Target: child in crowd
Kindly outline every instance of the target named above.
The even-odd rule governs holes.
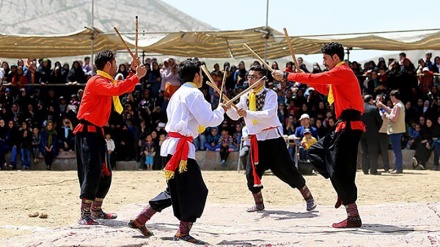
[[[211,129],[210,134],[208,134],[207,133],[205,146],[206,150],[211,151],[219,151],[221,146],[218,142],[220,142],[219,141],[218,129],[215,127],[212,128]]]
[[[152,170],[152,169],[154,162],[154,158],[156,154],[154,147],[154,143],[152,139],[151,135],[147,135],[146,140],[142,149],[145,157],[145,164],[147,168],[147,170]]]
[[[32,153],[34,160],[33,160],[36,165],[39,161],[40,149],[40,136],[39,129],[36,127],[34,127],[32,133]]]
[[[310,128],[309,130],[308,128],[304,130],[304,136],[301,142],[301,144],[304,148],[304,152],[301,152],[300,155],[300,159],[302,160],[307,159],[307,151],[311,146],[317,142],[316,138],[313,137],[311,133]]]
[[[160,164],[159,164],[160,169],[163,169],[165,167],[166,163],[166,157],[159,156],[159,160]],[[159,142],[158,147],[159,145],[159,151],[161,147],[163,142],[164,142],[166,138],[166,134],[160,134],[159,138]]]
[[[421,129],[420,124],[414,123],[413,123],[411,127],[409,129],[409,139],[407,143],[407,148],[410,149],[415,150],[417,146],[420,136],[420,131]]]
[[[232,146],[233,141],[232,137],[231,137],[226,129],[225,128],[222,132],[221,136],[219,140],[219,144],[221,145],[220,149],[220,153],[221,161],[223,167],[226,167],[226,162],[227,158],[229,155],[230,151],[229,150],[231,144]]]
[[[112,170],[115,170],[116,168],[116,161],[114,153],[115,148],[115,144],[113,139],[111,139],[111,135],[110,133],[106,133],[105,137],[106,145],[108,153],[107,159],[111,166]]]

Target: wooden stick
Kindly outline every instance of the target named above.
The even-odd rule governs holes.
[[[244,90],[233,98],[226,102],[225,104],[229,104],[240,98],[241,96],[247,93],[258,86],[259,82],[268,78],[265,76],[264,76],[261,78],[253,84],[246,89]]]
[[[296,67],[296,72],[300,72],[300,70],[297,59],[296,58],[295,53],[294,53],[290,38],[289,36],[286,28],[283,29],[286,37],[286,41],[292,57],[294,63],[295,69]]]
[[[207,81],[206,84],[212,88],[218,93],[220,92],[220,90],[216,85],[216,84],[209,81]],[[225,95],[223,93],[222,97],[223,101],[227,102],[228,100],[229,102],[229,98]],[[235,110],[238,111],[238,107],[234,104],[232,102],[231,106],[234,107]]]
[[[214,90],[220,94],[221,91],[220,90],[215,83],[208,70],[205,65],[202,65],[201,67],[203,71],[207,76],[209,81],[206,82],[208,86],[212,87]],[[222,95],[222,99],[225,101],[229,101],[229,99],[226,95]],[[235,104],[231,104],[233,108],[234,107],[238,112],[238,108]]]
[[[135,58],[135,57],[133,53],[131,51],[127,44],[122,37],[120,33],[116,27],[114,27],[114,29],[117,34],[124,45],[129,53],[134,60]]]
[[[220,97],[218,98],[222,99],[223,93],[224,88],[226,79],[226,70],[225,70],[222,80],[222,82],[220,90]]]
[[[137,58],[138,56],[138,16],[136,16],[136,20],[135,35],[135,54]]]
[[[255,52],[246,44],[242,45],[247,49],[262,63],[270,72],[274,72],[274,71],[260,56]]]
[[[206,67],[207,66],[203,65],[201,67],[203,71],[206,75],[208,78],[210,82],[214,83],[214,81],[209,71]]]

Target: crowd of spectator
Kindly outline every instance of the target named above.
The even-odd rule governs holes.
[[[84,85],[96,72],[88,56],[83,60],[74,61],[71,66],[58,62],[52,63],[51,59],[18,60],[16,64],[1,63],[0,74],[1,87],[0,94],[0,166],[4,169],[8,168],[17,169],[17,154],[20,154],[22,169],[29,169],[32,163],[38,163],[43,155],[47,169],[51,169],[52,160],[60,153],[74,155],[74,141],[73,130],[78,122],[76,115],[83,93]],[[123,114],[112,113],[105,129],[107,142],[111,154],[110,158],[113,168],[116,161],[139,161],[139,169],[162,169],[165,160],[159,156],[160,146],[167,134],[164,128],[167,121],[166,109],[169,99],[182,83],[177,73],[178,63],[173,57],[160,62],[153,58],[145,58],[144,62],[148,72],[133,92],[120,97],[124,108]],[[435,126],[440,126],[439,109],[440,99],[438,74],[440,69],[440,57],[436,56],[432,61],[432,54],[427,52],[425,58],[417,59],[417,66],[402,52],[398,59],[370,61],[362,65],[356,62],[345,61],[350,65],[357,77],[363,93],[383,97],[385,105],[393,107],[389,96],[390,90],[400,90],[401,100],[405,105],[405,121],[407,128],[402,148],[406,147],[416,149],[414,140],[418,138],[432,138],[429,123]],[[297,137],[302,138],[306,130],[305,142],[310,144],[311,136],[318,140],[328,133],[336,121],[332,106],[327,103],[326,97],[308,86],[293,82],[283,84],[275,82],[269,73],[266,87],[276,91],[278,95],[278,115],[285,135],[294,135],[298,126],[304,130],[296,133]],[[221,157],[221,165],[225,166],[229,152],[239,151],[244,124],[243,120],[233,121],[226,117],[220,126],[206,129],[194,142],[197,149],[218,152]],[[222,67],[215,63],[210,74],[220,89],[222,78],[226,75],[225,93],[230,99],[248,86],[247,75],[250,66],[259,65],[258,61],[248,65],[242,61],[235,65],[225,62]],[[219,105],[219,94],[205,84],[201,89],[207,101],[215,108]],[[299,57],[298,63],[304,72],[318,73],[323,71],[318,63],[313,63],[313,68],[308,68]],[[121,63],[115,79],[123,79],[127,77],[129,64]],[[287,71],[292,71],[293,62],[287,62],[283,68]],[[270,63],[273,69],[281,69],[276,60]],[[11,160],[6,160],[4,155],[11,151]],[[308,118],[299,118],[305,114]]]

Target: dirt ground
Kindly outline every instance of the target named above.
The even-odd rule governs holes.
[[[0,171],[0,245],[4,240],[17,236],[30,234],[38,228],[61,227],[75,224],[79,216],[79,187],[75,171]],[[440,172],[430,171],[406,171],[399,175],[384,174],[380,176],[365,175],[358,171],[357,178],[359,205],[376,205],[390,203],[438,203],[440,196],[439,182],[440,178]],[[114,171],[112,186],[102,208],[108,211],[118,211],[128,204],[140,203],[144,204],[151,198],[160,192],[165,188],[165,180],[161,171]],[[252,197],[246,187],[245,175],[236,171],[203,171],[203,176],[209,190],[207,205],[226,205],[231,204],[252,205]],[[266,208],[277,207],[306,207],[297,189],[292,189],[270,173],[264,176],[262,181],[264,186],[263,192]],[[312,192],[319,206],[332,207],[336,199],[336,195],[329,181],[318,175],[305,177],[308,185]],[[31,218],[27,215],[35,211],[41,213],[48,213],[48,219]]]

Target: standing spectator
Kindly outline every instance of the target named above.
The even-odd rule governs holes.
[[[72,67],[69,72],[67,77],[67,81],[71,83],[77,82],[76,83],[82,84],[86,83],[86,77],[84,72],[79,62],[78,61],[74,61],[72,64]]]
[[[82,67],[83,70],[86,76],[91,76],[92,74],[92,65],[90,63],[90,57],[88,56],[84,58],[84,63]]]
[[[418,76],[419,83],[419,87],[422,93],[426,96],[430,91],[430,90],[433,86],[433,72],[429,71],[429,68],[425,67],[422,69],[422,73]]]
[[[44,157],[47,170],[51,170],[54,158],[58,155],[57,144],[57,134],[55,129],[54,128],[54,124],[51,120],[47,120],[45,129],[42,130],[40,138],[40,149]]]
[[[388,173],[390,168],[389,162],[388,151],[388,140],[389,140],[387,132],[388,123],[388,119],[384,116],[385,110],[380,108],[379,112],[382,119],[382,124],[379,130],[379,139],[378,137],[379,143],[379,151],[382,157],[383,164],[383,168],[386,173]],[[378,101],[379,102],[383,103],[384,99],[384,95],[377,95],[376,98],[376,105],[378,105]]]
[[[123,79],[127,78],[128,74],[129,74],[125,65],[126,64],[120,64],[117,72],[117,75],[121,74],[123,76],[122,80],[125,80]]]
[[[432,67],[433,63],[431,60],[432,58],[432,52],[428,51],[425,54],[425,58],[424,62],[429,69]]]
[[[226,161],[228,157],[230,152],[229,149],[233,142],[232,138],[229,134],[228,130],[224,129],[223,129],[219,140],[219,144],[221,145],[220,149],[220,153],[221,161],[223,167],[226,167]]]
[[[21,162],[22,170],[29,170],[30,168],[31,159],[32,139],[32,132],[28,125],[26,121],[24,121],[23,120],[21,129],[19,131],[19,145],[21,157]]]
[[[153,62],[152,70],[150,74],[148,79],[151,85],[150,90],[152,99],[157,98],[160,88],[162,79],[159,66],[157,62]]]
[[[433,144],[434,156],[433,165],[432,169],[437,171],[439,170],[439,166],[440,148],[440,117],[437,118],[437,123],[435,123],[435,124],[432,136],[433,138]]]
[[[146,165],[147,170],[152,170],[154,163],[154,159],[156,155],[155,143],[154,145],[154,143],[151,135],[147,135],[145,143],[144,143],[142,148],[143,152],[145,167]]]
[[[36,74],[37,79],[38,77],[38,82],[40,82],[42,84],[46,84],[50,81],[50,77],[52,73],[51,65],[51,61],[47,58],[43,58],[42,62],[37,69]]]
[[[0,119],[0,169],[6,169],[7,167],[6,158],[5,160],[5,155],[8,151],[9,147],[7,143],[7,139],[8,131],[7,127],[5,125],[5,121],[4,119]]]
[[[11,168],[16,171],[17,167],[17,155],[19,152],[19,131],[15,124],[14,120],[9,120],[8,123],[8,127],[7,142],[11,152],[10,168]]]
[[[181,80],[178,74],[178,69],[177,65],[173,65],[171,68],[171,70],[165,73],[163,73],[162,81],[162,85],[164,81],[165,82],[165,86],[164,91],[165,91],[165,95],[170,98],[177,90],[181,85]]]
[[[40,136],[39,129],[38,127],[34,127],[32,131],[32,155],[34,159],[33,160],[35,164],[39,163],[40,147]]]
[[[385,110],[384,116],[389,120],[388,122],[387,133],[390,137],[394,154],[394,158],[395,168],[392,173],[394,174],[403,172],[403,165],[401,144],[401,140],[403,135],[406,131],[405,124],[405,109],[403,104],[400,98],[400,94],[398,90],[391,90],[390,97],[393,104],[392,108],[389,107],[380,102],[378,103],[378,107]]]
[[[381,173],[377,171],[378,165],[379,141],[379,130],[382,125],[383,121],[380,115],[378,108],[374,104],[372,95],[364,95],[364,112],[361,118],[367,130],[362,134],[360,142],[361,144],[362,166],[363,173],[367,175],[370,172],[371,175],[380,175]]]
[[[244,61],[240,61],[238,67],[238,71],[237,69],[234,75],[234,80],[236,83],[236,87],[243,87],[245,80],[246,82],[247,71],[245,67],[245,65]]]
[[[108,155],[108,160],[111,165],[112,170],[116,170],[116,161],[114,153],[115,149],[115,144],[113,140],[112,138],[111,140],[111,135],[110,133],[106,133],[105,138]]]

